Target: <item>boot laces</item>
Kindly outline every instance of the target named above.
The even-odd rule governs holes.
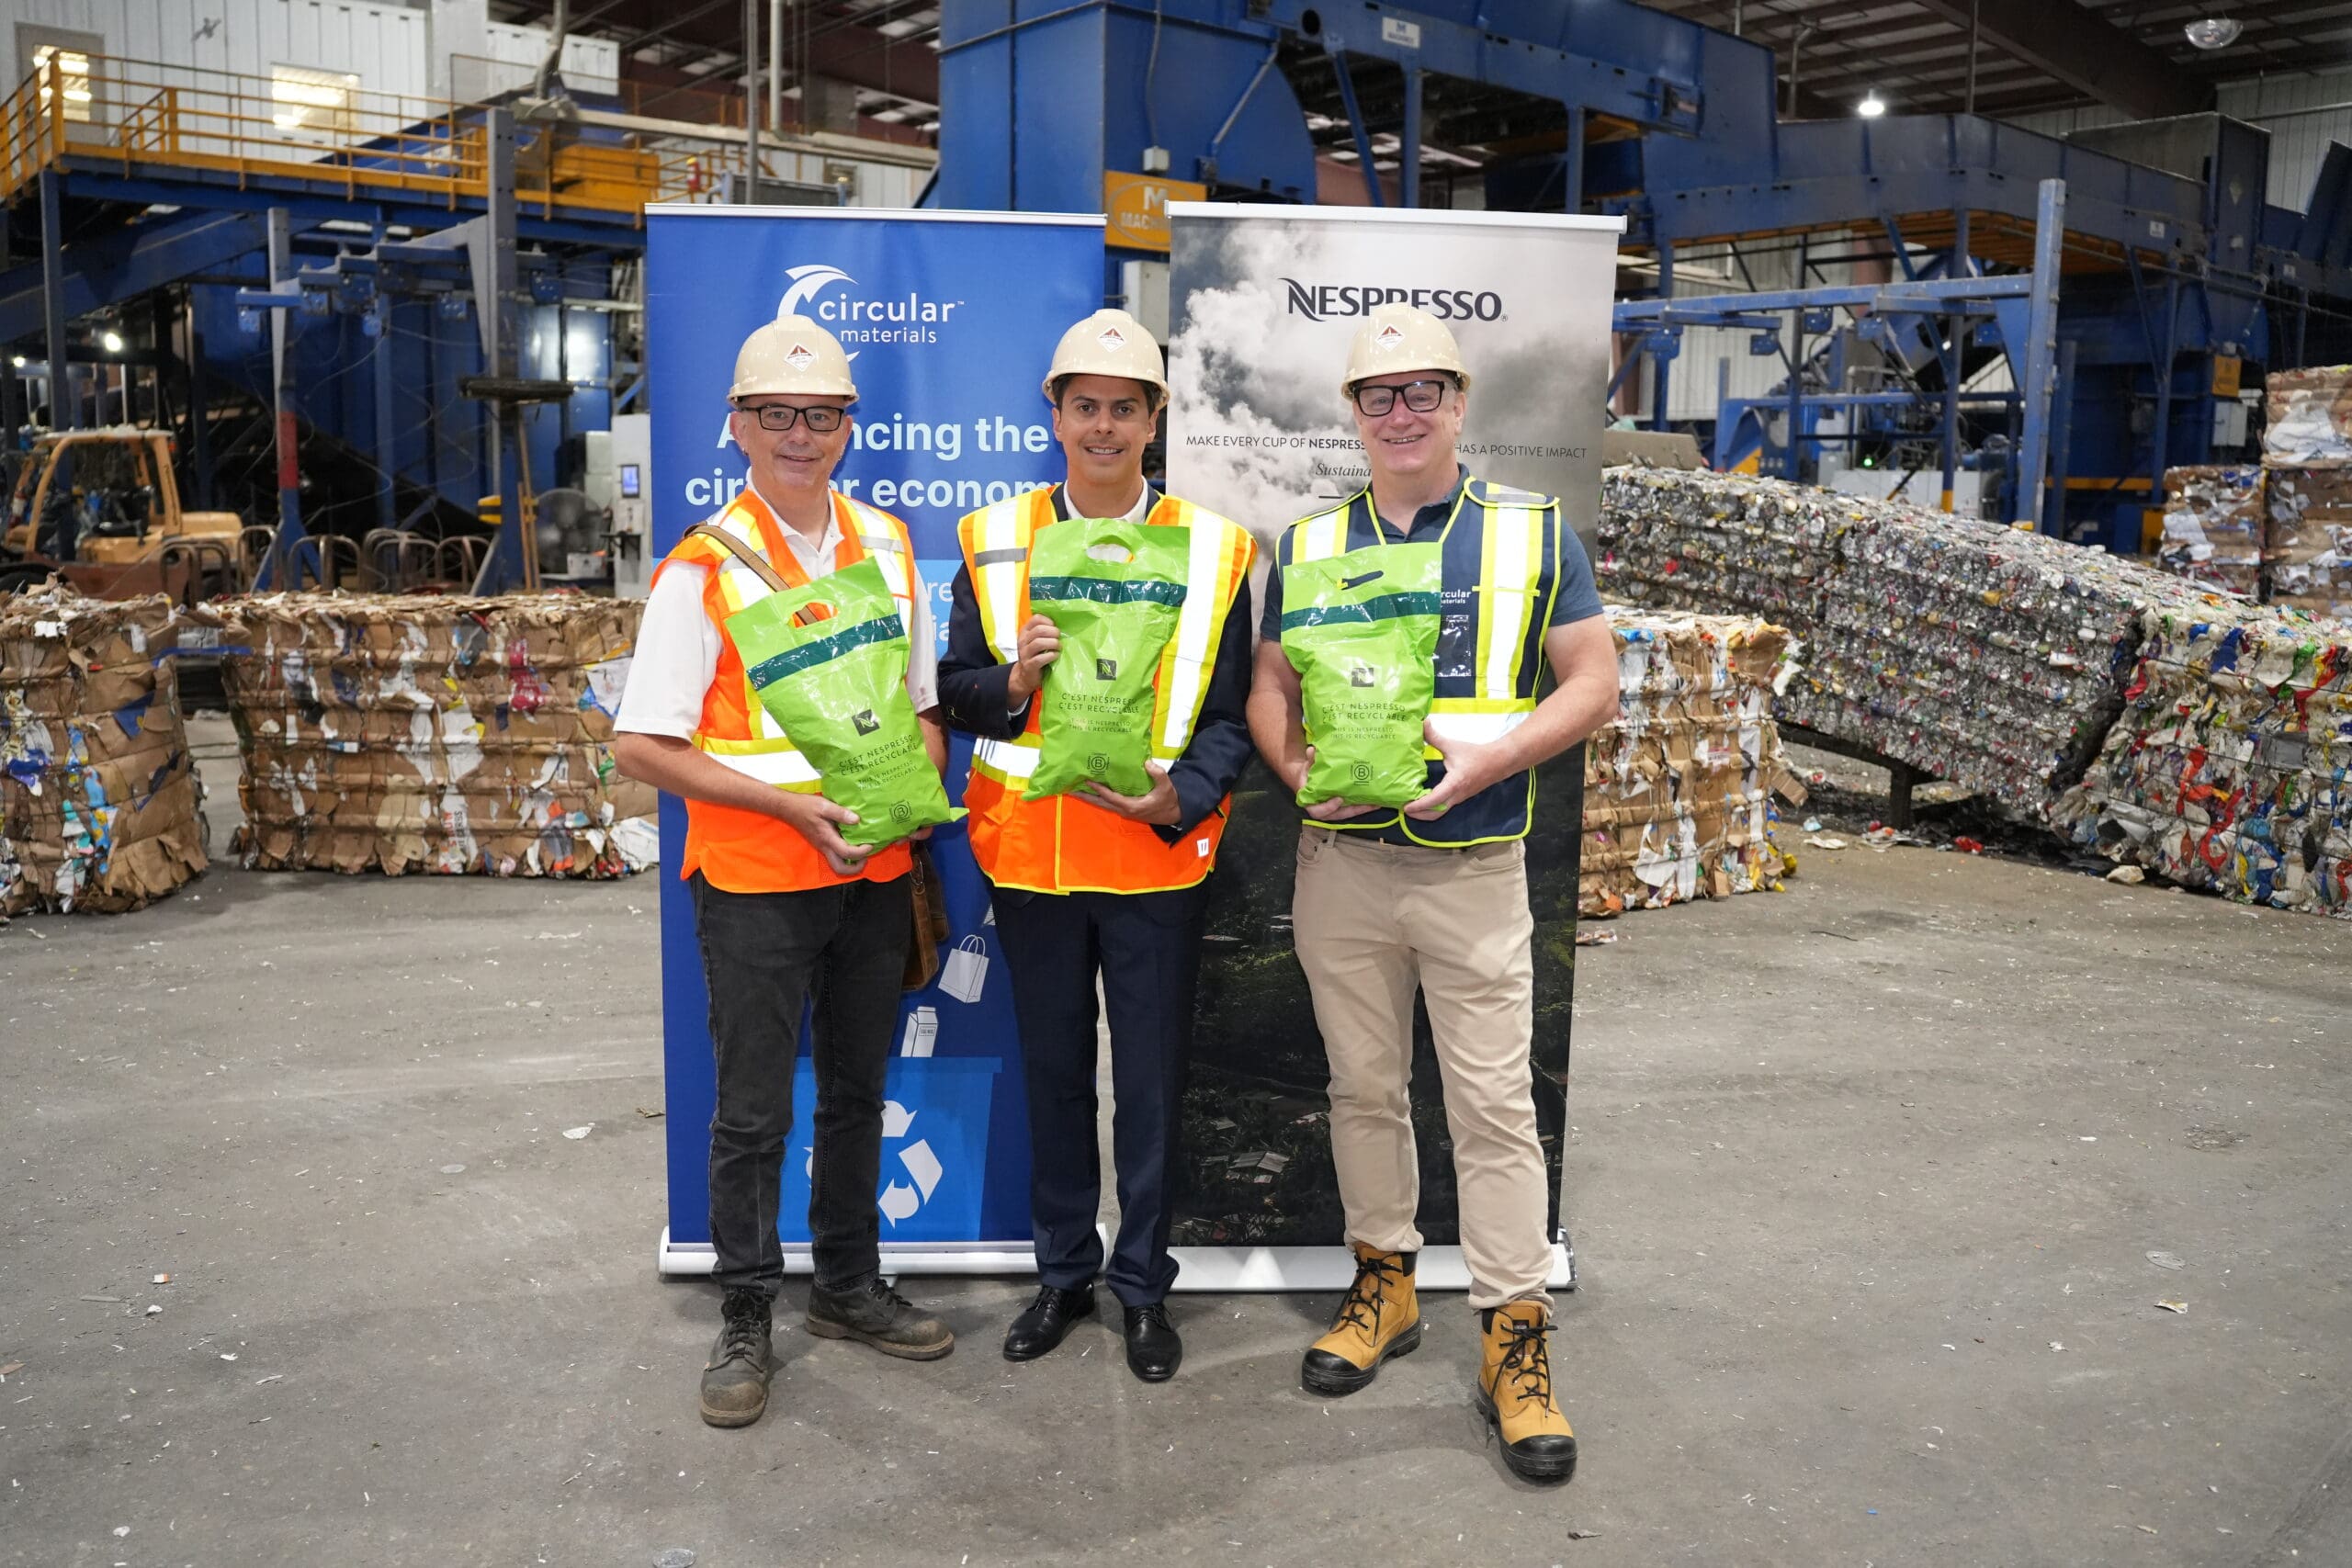
[[[1509,1338],[1500,1364],[1498,1384],[1505,1375],[1512,1380],[1516,1398],[1523,1404],[1532,1402],[1548,1409],[1552,1403],[1551,1376],[1548,1361],[1547,1337],[1551,1327],[1547,1319],[1524,1320],[1508,1319],[1504,1329]]]
[[[762,1341],[768,1331],[769,1308],[765,1303],[753,1298],[741,1301],[730,1297],[724,1306],[722,1336],[712,1363],[715,1367],[738,1359],[757,1364],[763,1355]]]
[[[1385,1299],[1383,1286],[1390,1276],[1401,1276],[1402,1269],[1391,1255],[1376,1254],[1359,1257],[1356,1274],[1333,1325],[1334,1331],[1351,1325],[1361,1328],[1369,1337],[1377,1338],[1380,1314]]]

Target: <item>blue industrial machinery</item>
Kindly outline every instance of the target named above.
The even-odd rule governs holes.
[[[1622,0],[1449,0],[1325,6],[1295,0],[945,0],[941,25],[942,166],[930,199],[939,206],[1084,211],[1102,205],[1105,175],[1156,175],[1201,184],[1217,199],[1314,201],[1334,167],[1317,164],[1316,130],[1342,127],[1368,201],[1423,204],[1421,151],[1439,119],[1479,124],[1486,206],[1624,214],[1628,252],[1655,257],[1655,298],[1621,304],[1617,324],[1649,371],[1652,420],[1665,423],[1673,359],[1690,325],[1749,330],[1753,351],[1782,356],[1787,375],[1772,397],[1730,407],[1717,451],[1735,457],[1777,423],[1773,468],[1802,475],[1826,445],[1928,436],[1948,496],[1959,468],[1998,468],[2005,515],[2132,551],[2165,468],[2245,449],[2240,382],[2352,344],[2352,149],[2333,149],[2303,214],[2267,205],[2267,134],[2211,113],[2110,128],[2060,141],[1969,115],[1778,122],[1773,57],[1758,45]],[[1676,298],[1675,259],[1699,246],[1726,246],[1743,267],[1758,249],[1794,249],[1801,287],[1774,294]],[[1856,389],[1843,373],[1864,345],[1905,370],[1894,385]],[[1854,264],[1885,281],[1817,286],[1829,264]],[[1994,355],[2009,360],[2008,387],[1968,391]],[[1389,135],[1397,142],[1394,192],[1376,170]]]
[[[572,434],[607,426],[612,410],[614,268],[642,251],[641,209],[676,174],[576,116],[518,132],[511,108],[399,101],[416,119],[367,117],[307,141],[253,131],[225,102],[234,84],[95,55],[88,62],[91,118],[69,118],[59,85],[36,78],[19,85],[0,119],[0,173],[11,199],[9,251],[34,258],[0,268],[0,342],[20,356],[0,378],[0,431],[18,432],[39,395],[57,429],[119,413],[182,429],[198,505],[215,505],[216,476],[231,459],[276,448],[276,482],[228,499],[274,520],[274,536],[257,562],[256,587],[334,580],[362,529],[336,520],[337,547],[305,526],[305,493],[320,467],[347,500],[355,488],[370,527],[471,534],[480,497],[501,496],[503,518],[523,516],[518,481],[552,484]],[[527,558],[521,527],[501,527],[462,574],[486,591],[523,581]],[[140,299],[153,302],[146,346],[103,349],[73,322],[102,310],[147,324]],[[106,391],[104,378],[125,363],[153,368],[152,394]],[[259,404],[258,413],[218,421],[223,403]]]

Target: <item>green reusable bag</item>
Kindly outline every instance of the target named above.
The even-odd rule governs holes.
[[[1175,632],[1186,590],[1191,528],[1110,520],[1069,520],[1038,530],[1030,547],[1030,609],[1054,622],[1061,637],[1059,658],[1047,668],[1040,691],[1040,755],[1023,798],[1031,801],[1080,789],[1090,782],[1131,797],[1148,794],[1153,784],[1144,763],[1150,757],[1157,675],[1167,645]]]
[[[855,813],[859,820],[839,829],[846,843],[867,848],[902,839],[922,828],[961,818],[963,811],[950,807],[906,688],[910,636],[878,565],[869,558],[802,587],[775,592],[727,617],[726,626],[763,706],[819,773],[824,797]],[[814,605],[831,608],[825,618],[802,618]]]
[[[1300,676],[1306,734],[1315,751],[1296,799],[1303,807],[1340,796],[1351,804],[1402,807],[1428,792],[1423,728],[1433,700],[1435,651],[1440,624],[1442,547],[1431,543],[1374,546],[1313,562],[1292,564],[1283,570],[1282,649]]]

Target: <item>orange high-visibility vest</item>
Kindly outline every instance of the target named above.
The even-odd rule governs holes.
[[[820,794],[823,781],[763,707],[726,626],[727,616],[774,592],[749,568],[711,539],[687,536],[662,563],[687,562],[709,568],[703,592],[703,610],[720,632],[721,652],[692,742],[699,750],[739,773],[782,789]],[[903,844],[870,854],[857,876],[842,877],[801,833],[774,817],[723,805],[686,799],[687,834],[680,869],[683,877],[700,870],[711,886],[736,893],[797,891],[837,886],[855,880],[890,881],[910,870],[910,850]],[[832,502],[839,536],[834,571],[874,557],[908,625],[912,626],[913,558],[909,532],[899,519],[833,491]],[[709,521],[761,553],[788,586],[803,586],[810,581],[769,507],[748,487]]]
[[[978,739],[964,798],[971,849],[981,870],[997,886],[1049,893],[1163,891],[1194,886],[1211,871],[1227,817],[1227,801],[1172,846],[1149,827],[1063,795],[1028,803],[1021,795],[1039,755],[1042,703],[1033,700],[1025,732],[1010,740]],[[1150,754],[1164,765],[1182,756],[1197,723],[1228,612],[1254,561],[1256,544],[1245,528],[1187,502],[1163,496],[1146,523],[1191,528],[1186,596],[1156,676]],[[1030,617],[1028,551],[1035,532],[1057,521],[1049,486],[974,512],[960,520],[959,538],[985,634],[999,663],[1017,661],[1019,627]]]

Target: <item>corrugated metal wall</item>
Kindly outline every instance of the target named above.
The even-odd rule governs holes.
[[[2223,113],[2262,127],[2271,133],[2267,201],[2302,212],[2328,146],[2333,141],[2352,144],[2352,68],[2290,76],[2272,76],[2220,86],[2215,106]],[[2101,106],[2019,116],[2011,124],[2061,137],[2075,130],[2127,123],[2131,117]]]
[[[288,65],[359,74],[368,92],[420,96],[427,92],[430,23],[426,13],[405,6],[353,0],[7,0],[0,14],[9,20],[99,35],[106,53],[128,60],[267,76],[274,65]],[[6,40],[17,81],[30,63],[13,35]]]

